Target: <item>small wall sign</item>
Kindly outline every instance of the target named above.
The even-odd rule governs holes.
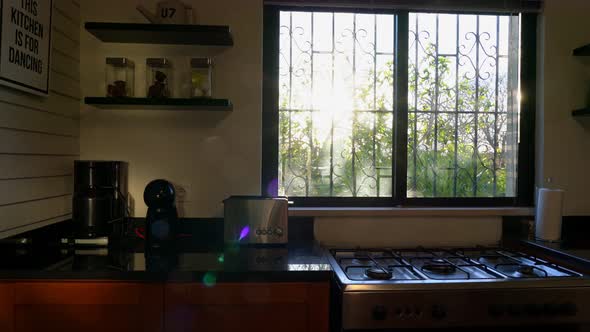
[[[0,55],[0,84],[8,86],[31,93],[44,96],[49,95],[49,73],[50,69],[52,0],[0,0],[1,13],[0,42],[1,46]]]

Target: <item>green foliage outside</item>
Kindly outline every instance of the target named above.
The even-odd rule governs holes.
[[[509,170],[515,168],[516,115],[508,111],[508,75],[499,71],[497,95],[495,74],[480,73],[480,80],[475,80],[474,70],[456,73],[455,61],[445,57],[425,56],[417,64],[409,62],[408,164],[407,180],[409,197],[484,197],[513,196],[515,178]],[[291,196],[347,196],[362,197],[391,196],[393,163],[394,119],[390,95],[393,90],[394,64],[390,62],[376,72],[376,85],[383,88],[374,89],[372,72],[367,76],[371,79],[356,88],[355,98],[358,109],[371,110],[370,112],[353,112],[349,125],[348,138],[333,142],[331,133],[318,133],[318,112],[288,110],[289,91],[287,86],[280,89],[280,118],[279,193]],[[434,45],[429,44],[425,54],[434,54]],[[471,64],[460,62],[461,67],[464,71]],[[335,110],[334,123],[338,122],[338,110]],[[329,131],[334,125],[321,125]]]

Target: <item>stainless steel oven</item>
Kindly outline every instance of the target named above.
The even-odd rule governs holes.
[[[581,273],[533,256],[500,248],[446,249],[419,249],[412,250],[379,249],[359,250],[330,250],[329,258],[335,273],[335,281],[333,285],[333,310],[332,325],[334,331],[431,331],[493,331],[516,328],[520,331],[590,331],[590,278]]]

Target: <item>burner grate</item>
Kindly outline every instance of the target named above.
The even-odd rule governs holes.
[[[349,279],[357,281],[386,280],[418,280],[426,278],[416,272],[414,267],[406,262],[397,254],[390,250],[378,249],[380,250],[342,250],[332,251],[333,256],[337,259],[338,263],[343,269]]]
[[[448,256],[441,255],[431,259],[419,257],[408,258],[413,266],[419,267],[420,271],[425,274],[428,278],[438,280],[485,279],[495,279],[502,278],[500,275],[492,271],[486,266],[465,257],[448,253]]]
[[[436,280],[471,280],[530,278],[575,277],[582,275],[557,265],[523,253],[510,251],[499,248],[447,249],[427,249],[420,247],[414,249],[363,249],[331,250],[331,254],[350,280],[359,281],[371,281]]]
[[[580,275],[574,272],[561,267],[556,264],[548,262],[533,256],[518,252],[511,252],[503,250],[488,250],[478,256],[477,260],[481,263],[501,273],[509,278],[539,278],[562,277],[575,277]]]

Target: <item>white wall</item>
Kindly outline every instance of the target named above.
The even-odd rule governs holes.
[[[324,217],[315,219],[314,232],[316,239],[326,246],[355,248],[353,247],[394,247],[399,248],[414,247],[418,244],[427,247],[469,247],[479,245],[495,245],[500,241],[502,234],[502,221],[500,217],[457,218],[453,217],[423,218],[402,217],[398,218],[331,218]]]
[[[78,0],[53,0],[54,7],[52,19],[52,45],[50,83],[50,94],[47,99],[0,86],[0,238],[6,237],[71,218],[71,196],[73,189],[73,161],[79,154],[79,110],[80,104],[79,61],[80,57],[79,48],[80,10]]]
[[[129,111],[95,109],[87,106],[83,107],[81,117],[81,158],[124,160],[129,162],[129,179],[130,193],[134,201],[134,216],[145,216],[146,208],[143,199],[143,190],[148,182],[157,178],[164,178],[188,188],[187,202],[180,205],[181,214],[190,217],[222,216],[222,200],[231,194],[255,195],[260,193],[261,156],[262,62],[262,0],[229,0],[207,1],[189,0],[196,12],[199,24],[228,25],[232,28],[235,46],[215,56],[213,96],[221,98],[229,98],[234,104],[233,112],[225,114],[202,111],[195,112],[135,110]],[[181,87],[180,81],[189,82],[188,56],[181,57],[176,55],[189,51],[186,47],[169,47],[153,45],[122,45],[101,43],[83,29],[81,33],[82,57],[82,86],[84,96],[104,96],[104,62],[106,56],[128,56],[136,62],[136,92],[144,93],[145,57],[167,56],[175,66],[176,91]],[[135,8],[137,2],[116,0],[94,1],[87,0],[81,3],[82,21],[147,22]],[[187,54],[196,57],[211,54],[208,50],[194,47]],[[147,8],[155,10],[155,1],[144,1]],[[183,90],[185,97],[188,90]]]
[[[135,216],[144,216],[146,209],[141,198],[146,183],[155,178],[163,178],[189,186],[189,202],[182,207],[185,216],[194,217],[222,216],[221,200],[230,194],[259,194],[261,161],[260,143],[262,60],[262,0],[231,0],[203,1],[191,0],[198,13],[200,24],[229,24],[233,30],[235,46],[215,58],[214,96],[231,98],[235,105],[234,111],[226,116],[207,112],[131,111],[98,110],[85,106],[82,111],[81,128],[81,157],[87,159],[117,159],[130,161],[130,190],[135,203]],[[583,0],[549,1],[542,19],[542,34],[540,38],[545,50],[540,55],[539,89],[538,142],[545,142],[539,145],[537,160],[539,186],[546,177],[553,179],[549,186],[567,189],[566,215],[590,214],[590,205],[585,190],[590,187],[590,176],[586,176],[586,170],[590,168],[590,131],[571,117],[571,110],[590,104],[586,97],[590,91],[588,66],[571,56],[571,49],[590,42],[590,29],[586,17],[590,9],[590,2]],[[426,242],[432,245],[480,243],[493,243],[500,238],[501,222],[498,218],[480,220],[458,219],[431,220],[374,218],[369,220],[352,219],[338,220],[323,218],[316,221],[316,236],[325,243],[344,244],[363,235],[363,241],[385,242],[395,239],[399,245]],[[168,47],[102,44],[82,29],[81,35],[83,75],[81,79],[84,96],[103,95],[104,57],[109,56],[131,56],[137,63],[136,89],[143,90],[143,62],[146,56],[176,55],[179,51]],[[99,2],[87,0],[81,5],[83,21],[146,22],[134,8],[135,2],[108,0]],[[155,1],[147,1],[148,8],[153,8]],[[194,55],[207,54],[197,48]],[[182,58],[172,58],[177,62]]]
[[[571,116],[572,110],[590,106],[590,60],[572,56],[573,49],[590,43],[590,25],[587,20],[590,12],[590,0],[548,0],[539,27],[539,48],[541,49],[538,76],[538,95],[537,148],[537,186],[566,189],[564,215],[590,215],[590,174],[590,119],[577,120]]]

